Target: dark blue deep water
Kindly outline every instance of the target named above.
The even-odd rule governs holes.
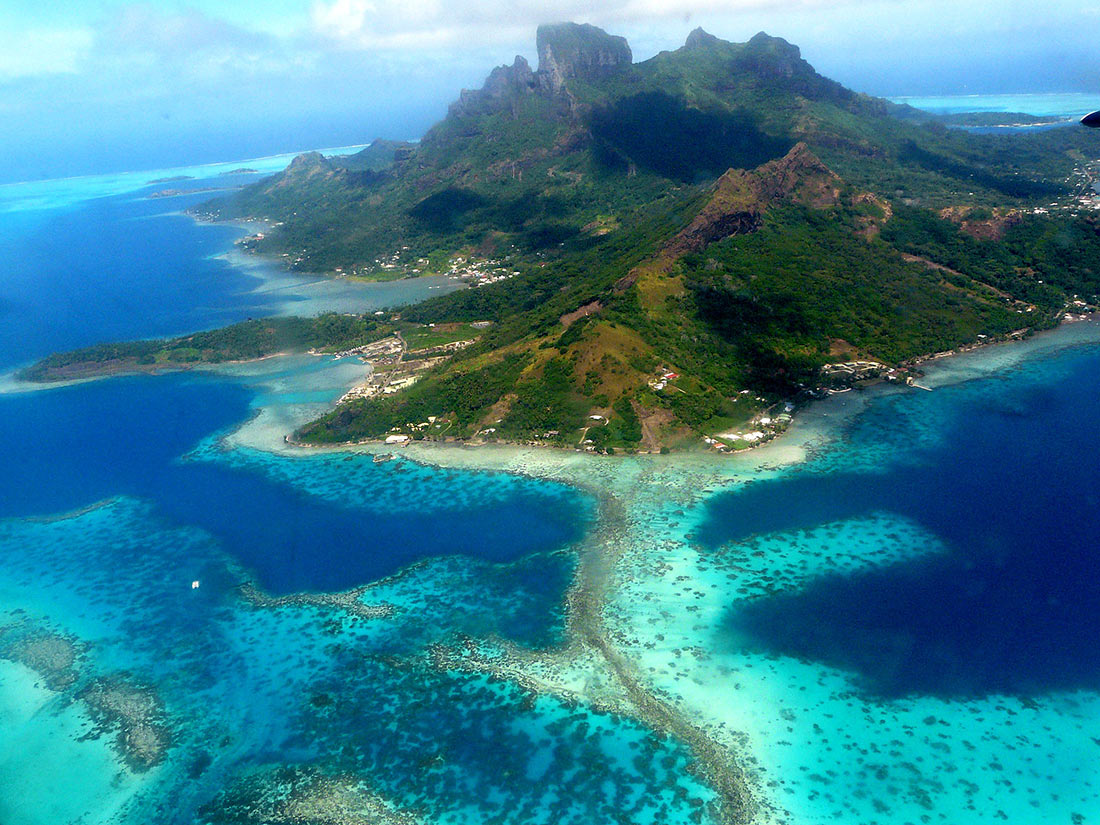
[[[250,392],[231,382],[192,374],[114,379],[42,392],[0,396],[0,518],[68,512],[120,494],[155,502],[158,513],[180,524],[197,526],[216,536],[267,592],[341,591],[385,577],[420,559],[458,553],[491,562],[512,561],[531,553],[555,549],[580,538],[587,520],[585,502],[579,494],[518,478],[508,481],[506,497],[454,506],[447,495],[452,481],[440,472],[396,462],[368,467],[380,490],[403,475],[417,474],[414,490],[426,490],[430,505],[400,513],[355,493],[342,498],[314,495],[259,471],[214,461],[180,460],[182,456],[204,438],[248,418]],[[559,593],[568,585],[568,566],[547,559],[542,572]],[[341,462],[343,457],[311,457],[294,461],[306,475],[320,462]]]
[[[0,666],[0,822],[17,824],[239,821],[219,812],[223,792],[259,772],[277,786],[296,771],[319,771],[362,780],[394,803],[442,813],[470,808],[469,821],[485,821],[505,809],[520,823],[543,809],[554,822],[590,822],[621,801],[606,789],[640,787],[655,810],[665,789],[675,784],[682,809],[700,790],[686,769],[688,751],[632,721],[533,696],[489,677],[461,675],[428,663],[427,646],[464,637],[502,639],[539,649],[563,642],[565,594],[575,569],[569,546],[581,538],[594,514],[591,499],[570,487],[506,474],[455,471],[331,452],[291,457],[222,446],[218,438],[255,415],[257,385],[197,372],[119,378],[27,391],[0,375]],[[177,334],[274,312],[251,294],[258,282],[215,257],[229,248],[237,230],[197,225],[174,211],[209,195],[150,201],[133,192],[72,203],[31,186],[0,191],[0,374],[55,351],[102,341]],[[93,729],[73,713],[91,684],[126,684],[165,708],[167,755],[158,770],[137,776],[116,760],[87,758],[86,739],[123,740],[109,724]],[[76,681],[39,708],[41,687],[5,682],[23,646],[52,636],[79,646]],[[367,619],[343,607],[293,600],[261,610],[239,596],[244,580],[273,595],[342,591],[373,583],[363,600],[390,612]],[[316,363],[275,368],[286,395],[320,401]],[[597,722],[606,729],[604,738],[588,735]],[[37,196],[33,209],[13,208]]]
[[[0,259],[5,263],[0,288],[0,369],[34,360],[55,351],[109,341],[180,334],[271,313],[271,308],[247,293],[258,283],[216,256],[226,251],[240,231],[226,226],[196,226],[191,219],[177,212],[213,196],[210,192],[169,199],[149,199],[135,192],[52,209],[0,212]],[[202,187],[202,182],[159,184],[142,192],[168,187]],[[244,182],[235,176],[217,179],[218,185]]]
[[[286,476],[228,462],[184,460],[185,455],[210,436],[231,429],[251,416],[252,391],[224,377],[177,375],[112,379],[45,391],[0,395],[0,518],[62,514],[121,494],[153,503],[159,516],[212,533],[248,575],[270,593],[344,590],[388,576],[421,559],[459,554],[495,564],[557,549],[579,539],[587,525],[587,505],[582,495],[561,487],[517,478],[496,484],[488,498],[453,495],[461,479],[401,462],[362,468],[369,458],[355,460],[375,486],[358,493],[311,494]],[[51,352],[104,341],[159,336],[212,327],[272,312],[248,293],[256,282],[214,255],[225,252],[238,232],[229,227],[201,226],[174,211],[211,196],[206,193],[152,201],[135,193],[101,198],[71,206],[0,214],[0,255],[7,269],[0,285],[0,369],[27,363]],[[554,554],[542,557],[529,584],[560,597],[568,583],[572,563]],[[414,493],[419,503],[412,515],[381,495],[394,481]],[[282,459],[309,474],[336,458]],[[159,186],[202,186],[193,182]]]
[[[903,396],[879,403],[857,423],[851,435],[853,447],[873,443],[898,425],[899,412],[928,421],[943,437],[934,439],[919,427],[876,472],[798,472],[780,479],[752,484],[742,492],[717,496],[709,505],[697,539],[708,549],[755,534],[792,530],[884,511],[911,518],[946,543],[949,552],[856,574],[821,577],[800,591],[762,598],[730,611],[728,627],[755,649],[826,663],[853,672],[866,691],[889,697],[913,694],[966,697],[1002,692],[1025,695],[1100,686],[1100,544],[1096,537],[1100,498],[1100,350],[1092,348],[1059,355],[1051,373],[1041,361],[1018,375]]]

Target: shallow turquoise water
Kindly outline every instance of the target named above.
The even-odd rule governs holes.
[[[1038,116],[1049,116],[1069,118],[1078,118],[1100,107],[1100,97],[1094,93],[1069,93],[929,96],[903,96],[890,98],[895,102],[902,103],[938,114],[951,114],[977,112],[1004,112],[1023,113]]]
[[[189,822],[234,776],[270,764],[306,764],[370,777],[378,792],[402,807],[428,810],[444,821],[469,821],[498,813],[505,802],[511,821],[586,822],[626,803],[640,811],[687,808],[687,799],[670,794],[673,787],[688,787],[694,795],[707,795],[682,775],[687,756],[672,742],[656,740],[637,723],[531,695],[513,686],[484,677],[439,671],[426,663],[424,646],[456,632],[509,634],[522,622],[532,584],[521,565],[478,566],[445,559],[428,562],[406,576],[372,589],[366,599],[394,606],[391,619],[362,620],[325,607],[247,608],[236,595],[236,576],[218,542],[200,529],[173,525],[156,516],[149,505],[125,497],[76,517],[50,522],[7,521],[0,524],[0,546],[6,548],[0,597],[9,609],[0,614],[0,627],[14,622],[0,638],[0,651],[24,635],[47,629],[78,637],[88,647],[80,681],[123,671],[156,688],[172,715],[173,744],[167,760],[131,800],[124,820],[101,815],[126,788],[94,758],[65,780],[82,786],[95,807],[88,821],[141,821],[168,800],[176,800],[165,822]],[[35,716],[0,733],[0,751],[19,740],[25,757],[50,772],[59,703],[56,699]],[[36,801],[47,807],[55,785],[47,785],[40,800],[24,798],[21,822],[50,821],[34,815]],[[198,591],[187,586],[191,576],[203,580]],[[620,790],[608,796],[605,782]]]
[[[511,475],[433,469],[402,460],[375,465],[369,456],[319,455],[297,458],[223,446],[221,437],[252,416],[258,403],[330,404],[345,387],[317,377],[331,359],[297,358],[255,381],[199,374],[120,378],[45,390],[0,392],[0,654],[0,820],[6,825],[237,821],[232,794],[282,768],[355,784],[393,806],[446,822],[587,822],[630,814],[631,821],[686,821],[712,795],[684,770],[690,756],[677,742],[657,739],[640,723],[524,691],[489,677],[440,670],[431,663],[432,645],[489,636],[540,649],[562,641],[564,595],[576,566],[572,545],[584,536],[593,515],[592,499],[570,487]],[[0,290],[0,366],[12,367],[54,350],[108,339],[175,333],[304,304],[311,311],[379,301],[370,288],[344,285],[335,291],[279,275],[258,292],[256,278],[218,258],[238,232],[198,225],[140,197],[149,174],[3,188],[0,242],[15,265]],[[94,715],[88,696],[101,684],[124,685],[158,709],[155,722],[169,743],[161,762],[145,772],[125,766],[127,729]],[[358,612],[333,604],[295,601],[255,608],[240,595],[246,581],[277,597],[365,588]],[[77,653],[64,668],[26,653],[41,644]],[[416,297],[416,289],[386,285],[387,300]]]

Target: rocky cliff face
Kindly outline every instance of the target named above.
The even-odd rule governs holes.
[[[746,56],[768,75],[791,77],[808,69],[812,71],[811,67],[802,60],[799,48],[784,39],[770,36],[764,32],[760,32],[748,41],[745,47]]]
[[[686,40],[684,48],[688,50],[694,50],[703,49],[718,45],[724,42],[715,36],[698,27],[691,32]]]
[[[457,116],[482,114],[509,110],[526,95],[536,93],[554,97],[568,96],[567,84],[569,80],[597,81],[632,65],[632,52],[625,38],[610,35],[595,26],[566,23],[540,26],[537,32],[538,70],[534,72],[523,56],[517,56],[513,64],[494,69],[480,90],[462,90],[459,100],[451,106],[450,113]]]
[[[730,169],[714,185],[710,199],[689,226],[674,238],[667,251],[676,256],[701,249],[709,244],[731,236],[755,231],[760,225],[763,213],[771,204],[783,201],[792,201],[816,208],[822,208],[837,203],[841,180],[811,152],[805,144],[799,143],[786,155],[751,171]]]
[[[512,106],[516,100],[527,94],[532,93],[538,86],[535,75],[526,59],[517,55],[512,66],[500,66],[493,70],[480,90],[462,90],[458,101],[452,104],[449,110],[451,114],[458,116],[504,110]]]
[[[783,199],[787,199],[818,209],[833,205],[837,202],[841,179],[809,150],[805,143],[798,143],[784,156],[762,166],[754,172],[761,197],[768,203]]]
[[[541,87],[556,94],[560,92],[567,81],[574,78],[591,81],[600,79],[632,64],[632,52],[626,40],[622,37],[610,35],[598,28],[587,24],[564,23],[540,26],[537,31],[537,46],[539,57],[538,81]]]
[[[537,32],[538,68],[534,71],[523,57],[517,56],[513,64],[494,69],[481,89],[463,91],[450,110],[452,116],[473,116],[517,109],[517,103],[532,94],[545,96],[563,104],[562,111],[576,114],[576,101],[569,87],[571,81],[597,83],[632,67],[633,56],[627,41],[588,24],[564,23],[540,26]],[[727,70],[740,75],[750,75],[767,84],[777,84],[785,90],[803,94],[813,99],[851,97],[839,84],[821,78],[802,57],[798,48],[785,40],[760,33],[744,44],[727,43],[698,27],[689,36],[682,50],[690,52],[715,51],[728,59]]]

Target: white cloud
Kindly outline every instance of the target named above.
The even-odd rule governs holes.
[[[0,80],[11,80],[42,75],[76,73],[92,47],[94,40],[94,32],[84,29],[37,29],[17,31],[13,30],[0,31]]]
[[[307,75],[322,59],[314,43],[248,30],[191,9],[169,13],[146,3],[120,7],[93,29],[65,32],[40,32],[16,38],[12,47],[0,48],[0,84],[52,73],[61,83],[56,91],[89,101],[136,101],[204,93],[247,83],[276,82],[286,77]]]
[[[604,25],[627,24],[665,20],[687,20],[697,16],[734,16],[740,13],[772,10],[785,13],[862,4],[857,0],[604,0],[598,3],[591,0],[519,0],[506,4],[493,0],[402,0],[315,0],[312,11],[313,25],[319,34],[348,46],[363,48],[441,47],[446,46],[471,47],[530,38],[538,24],[566,20]]]

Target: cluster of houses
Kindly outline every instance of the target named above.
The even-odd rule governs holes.
[[[843,382],[869,379],[879,377],[887,370],[887,366],[881,362],[860,360],[848,362],[829,364],[824,365],[821,369],[822,376],[828,378],[839,379]]]
[[[493,259],[479,260],[462,256],[457,256],[450,260],[447,274],[454,278],[469,281],[471,286],[478,287],[487,285],[509,279],[521,273],[517,270],[511,270],[506,267],[505,262]]]
[[[339,356],[357,356],[371,364],[372,369],[365,382],[352,388],[341,397],[339,403],[355,399],[369,399],[387,395],[393,395],[414,385],[427,370],[447,360],[455,352],[473,344],[474,340],[461,340],[419,350],[409,350],[404,339],[397,334],[376,342],[336,354]],[[427,421],[417,424],[409,423],[405,428],[394,428],[386,439],[386,444],[404,444],[412,438],[399,430],[424,432],[430,428],[441,429],[443,425],[437,422],[437,416],[429,416]]]
[[[1064,321],[1070,322],[1087,320],[1091,314],[1097,311],[1096,306],[1090,304],[1074,296],[1074,300],[1068,303],[1062,317]]]
[[[672,371],[662,370],[660,376],[647,382],[652,390],[656,391],[661,391],[665,389],[669,382],[679,377],[678,373]]]
[[[447,354],[452,354],[475,343],[475,339],[467,339],[447,343],[432,347],[408,352],[410,355],[414,355],[419,358],[427,356]]]
[[[391,336],[384,339],[333,354],[336,358],[351,357],[359,357],[365,361],[369,361],[375,364],[390,364],[395,363],[405,350],[405,346],[402,340],[396,336]],[[309,354],[320,354],[315,350],[311,350]]]
[[[340,267],[334,268],[334,272],[338,277],[343,275],[366,277],[382,274],[401,274],[405,276],[419,275],[429,266],[429,260],[425,258],[417,258],[415,265],[411,265],[404,260],[411,248],[406,245],[387,255],[377,257],[370,264],[359,267],[354,267],[346,271]]]
[[[431,429],[442,429],[444,422],[441,422],[437,416],[433,415],[427,417],[426,421],[416,424],[410,423],[402,427],[395,427],[391,429],[389,434],[384,439],[385,444],[401,446],[405,445],[412,441],[414,437],[401,430],[410,431],[416,431],[418,434]]]
[[[781,412],[774,414],[770,411],[756,417],[749,423],[747,432],[742,431],[721,433],[714,436],[703,436],[702,440],[709,447],[719,452],[730,452],[757,445],[773,438],[785,430],[793,421],[794,404],[790,402],[783,402]]]
[[[367,265],[347,270],[339,267],[335,268],[334,274],[338,276],[348,275],[366,277],[380,274],[397,275],[408,277],[431,273],[431,263],[428,258],[418,257],[412,262],[409,246],[403,246],[388,255],[380,256]],[[453,278],[469,282],[470,286],[477,287],[499,282],[513,277],[521,273],[508,267],[507,260],[481,259],[459,255],[451,259],[444,273]],[[300,262],[302,258],[297,258],[294,263]]]
[[[1100,210],[1100,193],[1096,191],[1097,184],[1098,170],[1096,162],[1091,162],[1083,166],[1076,167],[1073,172],[1064,182],[1076,189],[1076,194],[1071,198],[1062,202],[1053,202],[1044,207],[1035,207],[1031,209],[1031,214],[1042,215],[1057,212],[1068,213],[1075,216],[1080,214],[1082,210]]]

